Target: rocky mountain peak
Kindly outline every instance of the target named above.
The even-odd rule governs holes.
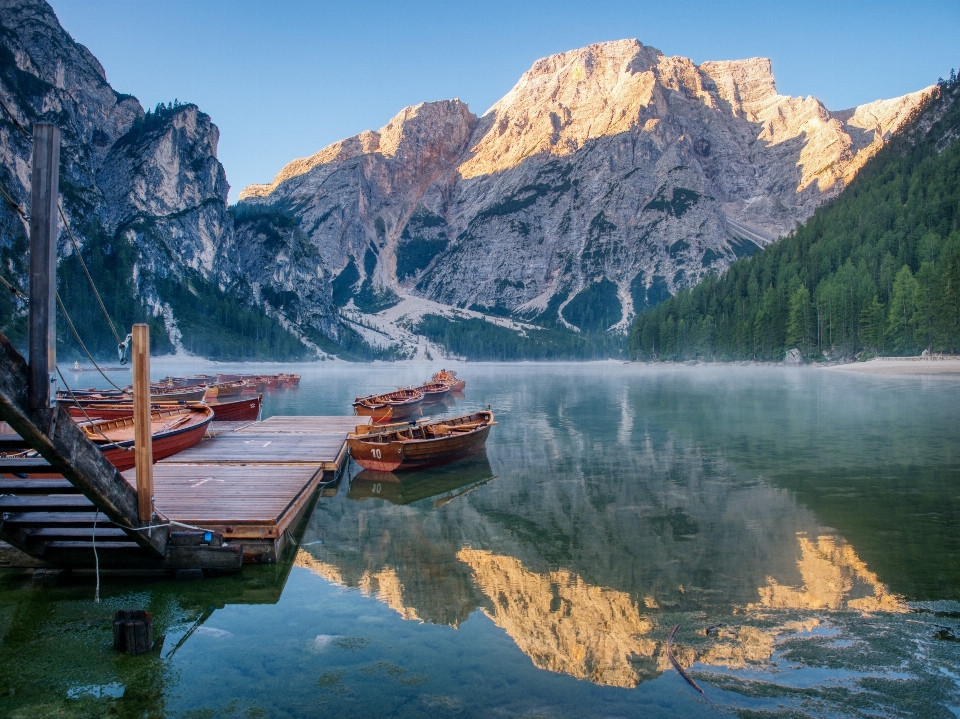
[[[488,309],[582,330],[624,329],[633,314],[783,235],[841,189],[923,99],[926,91],[833,114],[814,98],[779,95],[768,58],[696,63],[684,57],[669,57],[633,38],[593,45],[537,60],[502,99],[475,122],[466,107],[455,101],[407,107],[377,133],[359,162],[346,159],[344,146],[359,147],[360,135],[286,167],[270,185],[247,188],[242,199],[298,207],[297,220],[335,274],[335,297],[366,296],[377,287],[462,308]],[[372,313],[383,303],[363,302]]]
[[[239,199],[244,200],[267,197],[280,185],[295,178],[302,178],[318,167],[320,172],[332,170],[357,157],[375,155],[393,159],[395,163],[409,164],[415,175],[439,163],[446,167],[458,160],[477,121],[466,104],[455,99],[433,102],[427,102],[404,108],[378,131],[366,131],[328,146],[308,158],[296,159],[284,166],[271,183],[250,185],[241,192]]]
[[[729,104],[731,114],[753,122],[759,122],[767,110],[781,99],[776,90],[770,59],[764,58],[751,58],[742,60],[705,62],[699,66],[699,70],[715,85],[717,97]]]

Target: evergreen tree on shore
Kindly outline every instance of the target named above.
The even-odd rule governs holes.
[[[712,277],[635,317],[630,338],[631,356],[646,360],[782,360],[785,350],[796,347],[806,356],[873,354],[915,355],[924,350],[960,352],[960,141],[960,81],[954,74],[949,81],[941,81],[932,96],[837,198],[820,208],[805,225],[753,257],[736,262],[721,277]]]

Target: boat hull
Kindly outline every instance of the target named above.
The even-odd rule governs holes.
[[[152,450],[154,462],[174,455],[197,444],[205,434],[214,416],[212,410],[205,406],[200,406],[205,415],[200,419],[184,427],[154,434],[152,438]],[[105,458],[121,472],[135,467],[134,439],[106,444],[104,439],[87,430],[87,435],[99,446]],[[120,421],[132,423],[132,418]],[[106,430],[108,438],[110,430]]]
[[[207,389],[216,389],[215,396],[220,398],[240,396],[243,392],[245,387],[245,382],[241,380],[242,381],[238,381],[223,383],[218,383]]]
[[[370,416],[374,422],[379,424],[404,420],[419,414],[423,401],[423,395],[419,392],[403,390],[385,395],[373,396],[357,399],[353,405],[355,414],[359,416]]]
[[[438,382],[423,385],[414,389],[424,394],[423,404],[434,404],[444,401],[451,391],[450,386],[444,383]]]
[[[157,392],[155,391],[151,393],[151,402],[197,402],[202,401],[206,392],[206,385],[197,387],[165,392]]]
[[[350,435],[347,440],[353,459],[365,469],[386,472],[407,471],[452,462],[467,456],[483,448],[493,422],[491,413],[486,425],[469,432],[425,439],[394,439],[390,441],[383,441],[383,436],[373,435]],[[431,424],[444,424],[439,421]],[[456,420],[447,420],[452,423]]]
[[[247,398],[226,402],[217,401],[208,403],[214,414],[214,421],[255,421],[259,415],[262,398],[259,394],[256,398]]]

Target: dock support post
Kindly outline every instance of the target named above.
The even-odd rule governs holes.
[[[149,324],[134,324],[132,334],[133,362],[133,399],[134,411],[135,455],[138,515],[141,522],[150,522],[153,517],[153,465],[152,442],[149,329]]]
[[[33,126],[33,146],[31,184],[29,314],[29,374],[28,389],[29,407],[34,410],[49,408],[55,400],[55,392],[51,391],[56,378],[56,273],[57,251],[60,144],[60,128],[48,123],[38,123]]]

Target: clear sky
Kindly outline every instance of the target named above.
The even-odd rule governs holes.
[[[771,58],[779,92],[791,95],[812,95],[834,110],[907,93],[931,84],[960,65],[960,0],[785,2],[778,0],[657,0],[554,0],[462,2],[349,0],[340,2],[284,0],[50,0],[63,26],[100,59],[115,90],[137,96],[146,108],[175,99],[198,104],[221,129],[219,153],[231,185],[231,202],[248,183],[268,182],[287,162],[366,129],[379,129],[404,106],[458,96],[480,115],[509,90],[537,58],[603,41],[633,37],[664,52],[699,62],[761,56]]]

